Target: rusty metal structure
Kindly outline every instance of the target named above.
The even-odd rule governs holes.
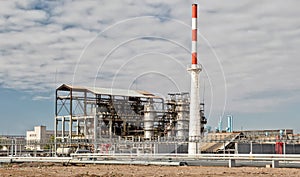
[[[189,122],[189,93],[170,93],[167,100],[145,91],[131,90],[113,89],[89,87],[80,87],[63,84],[56,89],[55,114],[54,134],[55,138],[56,149],[62,146],[67,148],[71,147],[75,148],[81,146],[87,146],[95,151],[103,149],[103,146],[107,146],[117,141],[122,145],[121,141],[142,142],[148,142],[160,140],[169,141],[170,139],[181,142],[187,142],[188,138]],[[202,119],[206,120],[204,116],[204,110],[202,110]]]
[[[142,91],[115,89],[83,87],[77,87],[63,84],[56,89],[55,116],[55,141],[62,143],[72,143],[76,144],[79,142],[92,143],[96,145],[100,142],[108,142],[120,137],[131,137],[148,140],[154,139],[163,135],[164,125],[165,121],[163,116],[164,104],[163,99],[148,92]]]

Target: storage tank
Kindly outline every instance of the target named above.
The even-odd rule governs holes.
[[[57,147],[56,154],[59,156],[71,156],[69,155],[73,152],[73,148],[68,147],[62,148],[64,147],[59,147],[58,149]]]
[[[176,112],[177,110],[177,122],[176,127],[177,133],[177,137],[181,139],[188,137],[189,123],[189,104],[188,100],[187,100],[182,99],[177,101]]]
[[[151,139],[153,136],[153,128],[156,115],[156,113],[154,109],[153,104],[152,105],[150,101],[149,103],[147,103],[144,107],[144,138],[147,139]]]

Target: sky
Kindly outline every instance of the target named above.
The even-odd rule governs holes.
[[[71,0],[60,1],[48,0],[1,0],[0,5],[0,134],[23,134],[37,125],[46,125],[49,129],[53,129],[54,119],[55,89],[63,84],[112,88],[147,90],[165,98],[168,92],[186,92],[190,90],[190,76],[187,69],[191,61],[191,4],[198,3],[198,59],[203,69],[200,75],[200,86],[201,98],[206,104],[205,114],[211,127],[216,127],[222,116],[224,130],[226,126],[226,115],[232,115],[234,119],[234,130],[269,129],[294,129],[296,133],[300,133],[299,109],[300,101],[300,27],[300,1],[296,0],[197,0],[174,0],[170,1],[154,0],[135,1],[131,0],[116,1],[108,0],[91,1]]]

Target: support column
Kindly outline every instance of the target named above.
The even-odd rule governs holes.
[[[229,168],[236,167],[236,160],[234,159],[229,159]]]
[[[278,168],[279,166],[279,161],[277,160],[272,160],[272,168]]]
[[[64,142],[65,138],[64,131],[65,133],[65,118],[64,115],[61,119],[63,120],[61,120],[62,124],[62,142]]]

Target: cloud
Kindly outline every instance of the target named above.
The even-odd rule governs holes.
[[[40,100],[47,100],[52,99],[52,95],[50,96],[35,96],[31,99],[35,101]]]
[[[190,6],[192,1],[174,1],[170,2],[154,1],[122,1],[122,3],[113,3],[105,1],[2,1],[0,8],[0,46],[1,50],[0,71],[0,79],[1,87],[11,88],[49,93],[60,83],[65,83],[81,85],[105,87],[136,88],[157,92],[164,95],[169,91],[189,91],[189,76],[186,69],[190,62],[191,35],[190,28]],[[228,111],[237,112],[261,112],[273,110],[279,105],[283,103],[287,104],[299,99],[298,92],[293,92],[300,89],[299,74],[299,52],[298,47],[300,43],[299,12],[298,8],[300,4],[297,0],[282,1],[278,0],[271,1],[247,0],[238,1],[229,0],[221,1],[212,0],[208,1],[199,1],[199,32],[203,35],[199,39],[199,59],[204,67],[201,76],[201,88],[204,93],[208,111],[217,114],[221,114],[225,103]],[[34,99],[48,98],[42,95]]]

